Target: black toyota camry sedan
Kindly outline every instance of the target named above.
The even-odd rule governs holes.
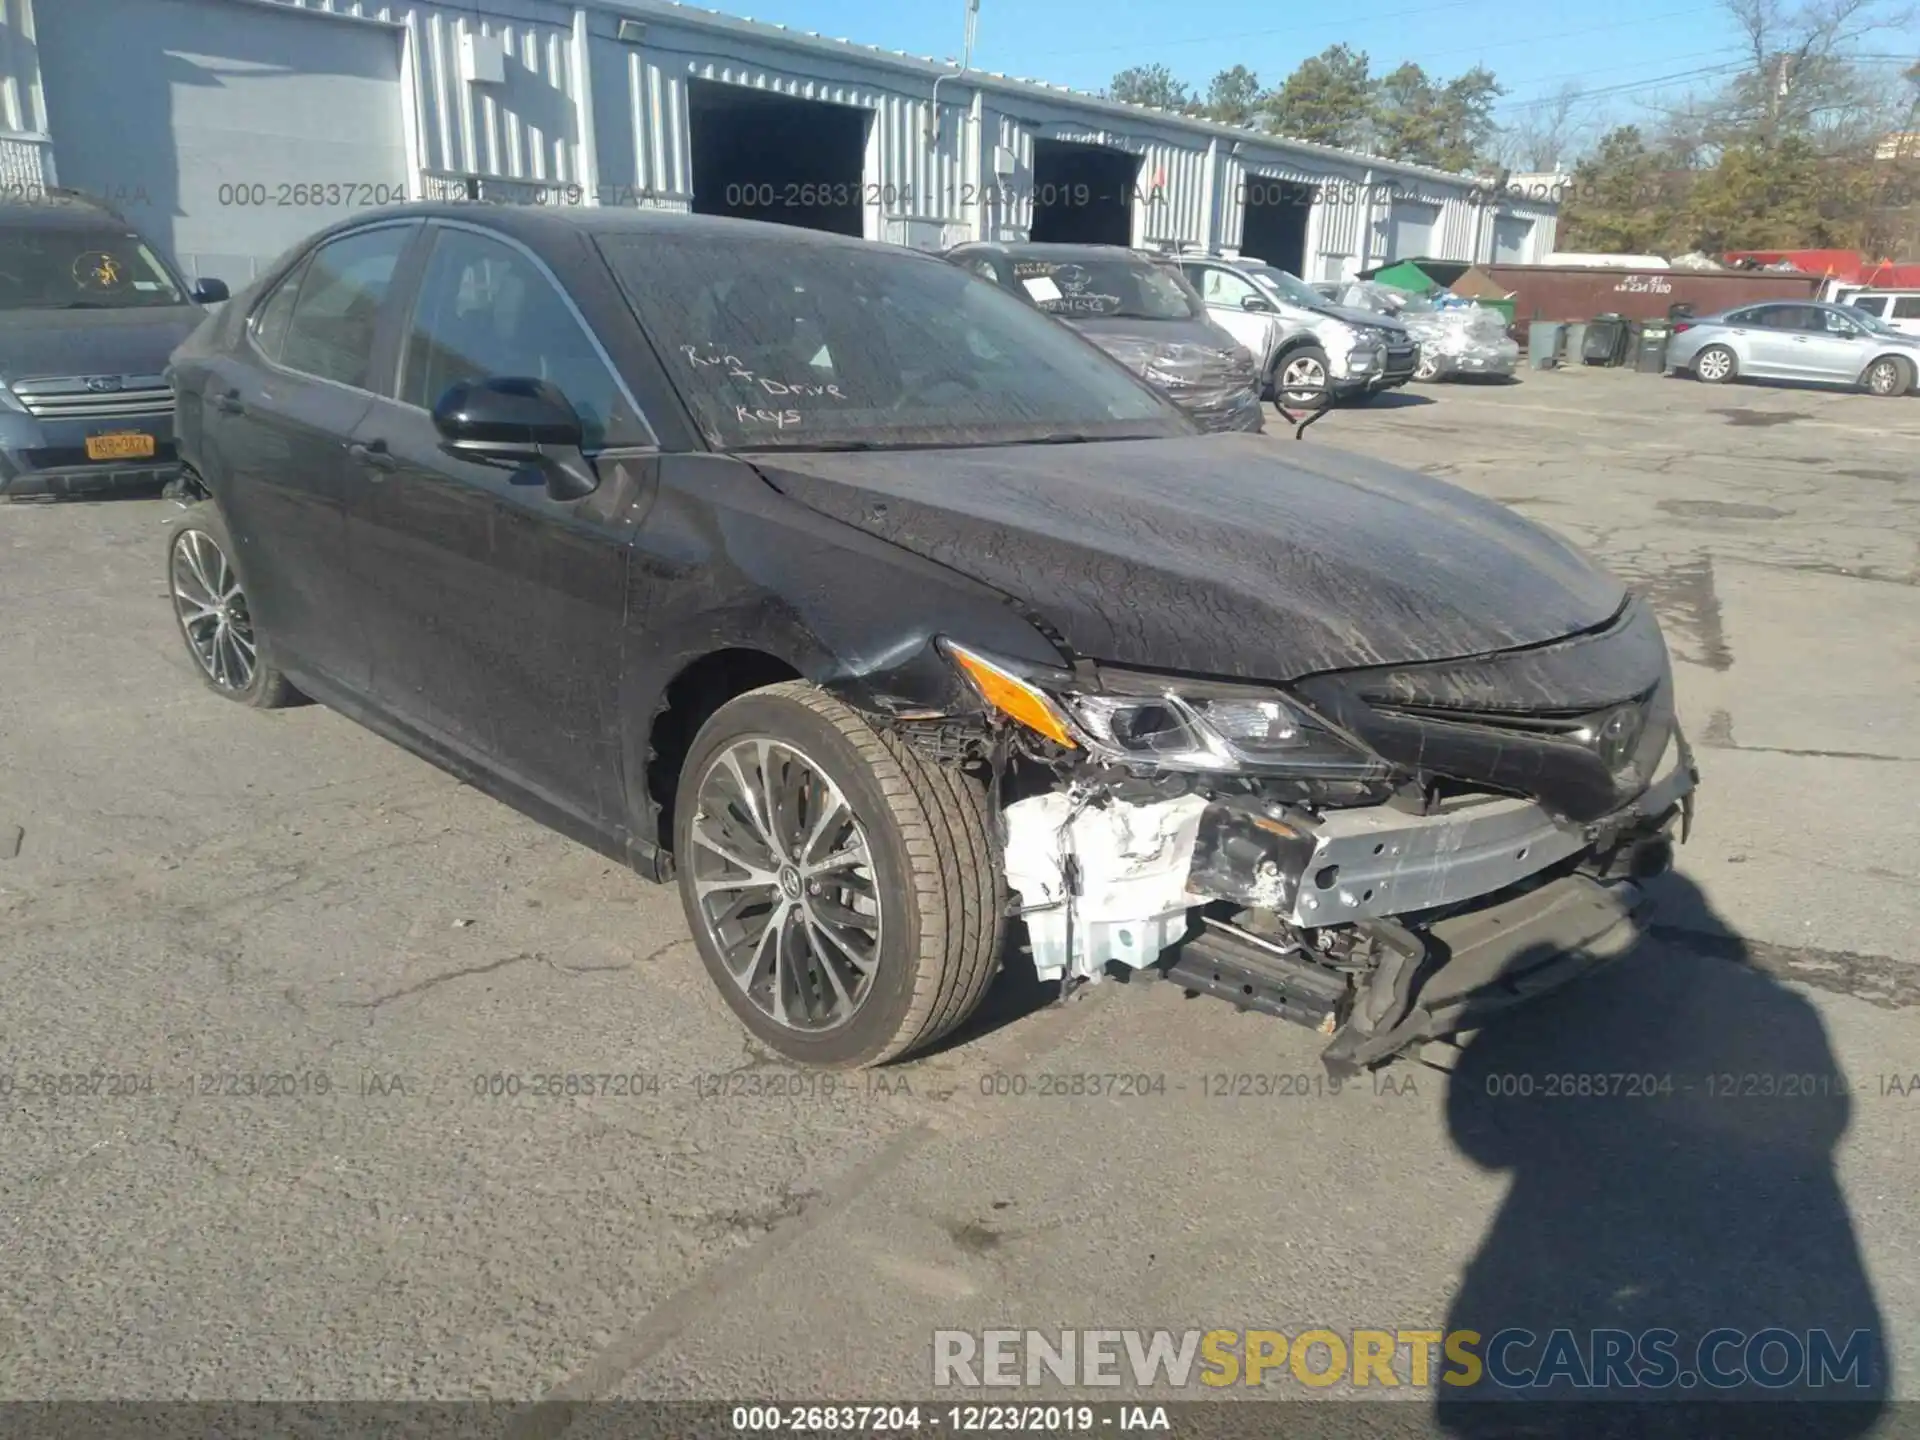
[[[375,212],[317,234],[200,327],[173,359],[180,449],[198,497],[169,535],[167,575],[184,645],[210,688],[257,708],[318,699],[656,882],[675,881],[711,980],[755,1035],[802,1064],[870,1066],[926,1046],[967,1019],[1004,962],[1070,988],[1130,968],[1321,1030],[1335,1074],[1375,1065],[1600,963],[1630,944],[1696,785],[1657,621],[1621,584],[1543,528],[1448,485],[1308,443],[1206,433],[1113,358],[1003,289],[930,255],[789,228],[630,210],[529,211],[448,205]]]

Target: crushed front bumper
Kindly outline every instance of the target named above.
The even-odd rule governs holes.
[[[1673,829],[1686,838],[1698,776],[1684,738],[1676,727],[1654,781],[1610,815],[1586,825],[1565,821],[1535,802],[1488,794],[1426,816],[1382,805],[1308,813],[1239,796],[1186,795],[1145,805],[1055,791],[1008,806],[1007,874],[1020,896],[1039,977],[1096,979],[1110,960],[1136,970],[1166,960],[1165,974],[1190,989],[1311,1026],[1332,1038],[1323,1058],[1332,1073],[1352,1073],[1574,979],[1633,946],[1646,900],[1642,882],[1670,865]]]

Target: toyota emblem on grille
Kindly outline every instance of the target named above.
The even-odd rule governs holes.
[[[94,376],[85,378],[84,384],[87,391],[95,393],[108,393],[120,391],[123,387],[122,378],[117,376]]]

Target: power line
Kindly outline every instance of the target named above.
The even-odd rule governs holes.
[[[1582,92],[1581,100],[1625,96],[1662,88],[1670,84],[1737,73],[1748,68],[1748,61],[1742,60],[1733,63],[1692,69]],[[1529,110],[1559,103],[1559,97],[1548,97],[1496,107],[1508,111]]]
[[[1587,67],[1577,71],[1553,75],[1531,77],[1519,83],[1529,87],[1542,86],[1561,82],[1582,80],[1591,75],[1637,69],[1645,64],[1644,60],[1627,62],[1607,67]],[[1713,49],[1663,57],[1665,62],[1702,59],[1746,52],[1744,46],[1721,46]],[[1513,100],[1503,100],[1500,104],[1506,107],[1557,103],[1560,96],[1556,95],[1525,95]],[[1583,87],[1575,98],[1581,101],[1589,92]]]

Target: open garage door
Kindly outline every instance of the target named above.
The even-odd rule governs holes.
[[[1033,213],[1030,238],[1036,242],[1126,245],[1133,244],[1133,205],[1141,158],[1130,152],[1107,146],[1035,138]]]
[[[693,212],[792,225],[856,237],[864,236],[865,155],[871,112],[863,108],[792,97],[714,81],[690,80],[689,89]]]
[[[1241,252],[1305,279],[1308,227],[1314,196],[1313,186],[1282,179],[1250,175],[1245,179]]]
[[[286,248],[324,224],[375,204],[405,200],[408,177],[400,74],[401,34],[393,28],[229,0],[59,0],[36,6],[39,54],[59,183],[114,201],[134,224],[171,251],[191,276],[217,276],[238,288]]]

